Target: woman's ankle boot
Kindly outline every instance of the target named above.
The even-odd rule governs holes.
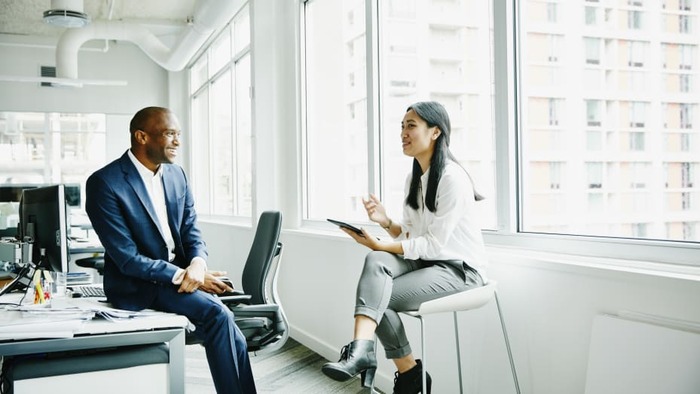
[[[416,360],[417,364],[411,369],[403,373],[395,372],[394,387],[393,394],[413,394],[422,393],[422,363],[420,359]],[[422,394],[430,394],[432,381],[430,376],[426,371],[426,381],[427,393]]]
[[[343,347],[339,361],[334,363],[326,363],[322,368],[322,372],[329,377],[338,381],[345,381],[361,373],[362,382],[363,387],[373,387],[373,382],[377,366],[374,344],[373,340],[355,340]]]

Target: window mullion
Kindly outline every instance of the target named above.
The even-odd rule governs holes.
[[[516,53],[514,45],[516,30],[513,25],[517,21],[515,9],[515,2],[511,0],[493,0],[493,4],[494,64],[494,115],[496,162],[494,163],[496,174],[496,190],[497,229],[501,232],[510,233],[517,232],[519,219],[517,195],[518,175],[517,163],[519,159],[517,147],[518,127],[518,112],[517,97],[515,89],[518,70],[516,66]]]
[[[379,76],[378,31],[378,0],[365,0],[365,17],[366,31],[365,35],[366,49],[366,78],[367,94],[366,98],[367,110],[367,131],[368,153],[368,192],[375,193],[379,192],[382,183],[381,180],[380,140],[379,135],[380,129],[379,106],[379,85],[378,80]]]

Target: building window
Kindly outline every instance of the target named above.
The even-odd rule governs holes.
[[[678,31],[681,33],[687,34],[691,33],[691,17],[688,15],[679,15],[678,19],[679,23]]]
[[[491,70],[492,46],[490,38],[493,17],[489,2],[464,2],[386,1],[376,2],[377,9],[365,10],[366,1],[315,0],[303,3],[304,71],[303,101],[304,125],[304,208],[303,219],[311,222],[337,216],[364,223],[368,218],[360,200],[370,192],[379,195],[390,214],[400,215],[402,211],[405,180],[411,168],[411,159],[403,154],[400,141],[400,123],[408,106],[416,101],[435,100],[446,106],[452,123],[451,150],[461,165],[468,170],[480,193],[494,197],[494,153],[493,96],[490,82],[483,79],[483,75],[492,75]],[[496,228],[495,197],[483,201],[484,227]],[[376,15],[378,27],[374,34],[367,35],[364,15]],[[333,83],[351,72],[354,76],[352,90]],[[336,54],[337,49],[345,46],[349,39],[354,41],[354,51]],[[555,44],[551,43],[543,54],[544,59]],[[450,22],[435,24],[435,17]]]
[[[641,29],[642,21],[642,11],[632,10],[627,12],[628,18],[628,29],[632,29],[637,30]]]
[[[587,125],[590,126],[598,127],[602,125],[601,118],[601,100],[586,100],[586,111]]]
[[[549,2],[548,4],[547,2],[547,21],[550,23],[557,23],[558,20],[557,9],[558,4],[553,2]]]
[[[107,159],[106,114],[66,113],[4,112],[0,112],[0,184],[26,184],[41,185],[61,183],[68,184],[79,184],[81,192],[84,196],[84,183],[88,176],[105,164]],[[128,131],[115,129],[115,133],[127,133],[124,142],[128,145]],[[0,218],[4,219],[4,212],[0,212]]]
[[[694,151],[691,136],[698,135],[694,119],[697,104],[690,99],[697,94],[692,79],[698,50],[700,37],[666,35],[666,26],[648,20],[662,20],[668,14],[678,16],[673,10],[657,11],[649,1],[625,1],[623,6],[604,6],[597,2],[584,2],[585,16],[579,27],[567,26],[566,34],[561,34],[558,46],[562,52],[582,54],[584,66],[573,64],[576,58],[560,57],[557,67],[536,68],[538,52],[531,50],[531,36],[544,35],[542,25],[532,18],[528,7],[540,7],[541,1],[525,0],[519,3],[519,83],[516,87],[521,105],[520,155],[521,173],[520,230],[526,232],[661,239],[680,240],[680,227],[668,235],[666,225],[676,220],[673,211],[662,203],[669,193],[678,193],[676,207],[681,207],[680,190],[685,178],[692,179],[691,170],[678,164],[688,161],[687,154]],[[561,182],[556,207],[538,203],[546,189],[541,178],[549,164],[550,172],[558,166],[568,172],[561,179],[583,179],[578,182]],[[566,130],[566,137],[545,145],[541,143],[542,129],[556,125]],[[539,82],[547,79],[547,73],[558,76],[560,81],[581,81],[578,89],[567,89],[560,85],[545,85]],[[607,214],[583,216],[577,209],[582,189],[587,194],[589,209]],[[558,2],[560,15],[573,15],[580,10],[581,4]],[[640,200],[659,205],[651,209],[635,209],[633,216],[622,207],[636,206]],[[597,70],[604,64],[602,76],[588,78],[581,70]],[[690,198],[690,212],[698,216],[700,208]],[[628,31],[622,35],[616,22],[624,19]],[[605,23],[594,23],[599,12]],[[658,129],[662,129],[664,138],[659,138]],[[670,97],[677,98],[675,102],[668,102]],[[579,148],[578,143],[583,143],[585,150]],[[576,123],[569,119],[583,119]]]
[[[679,105],[680,123],[680,128],[686,129],[690,129],[693,127],[693,123],[692,119],[694,106],[691,104],[682,103]]]
[[[600,64],[601,40],[597,38],[593,38],[586,37],[582,40],[584,40],[585,59],[587,65],[588,64],[596,65]]]
[[[190,100],[192,111],[192,134],[198,136],[191,141],[193,159],[191,166],[194,193],[199,214],[249,218],[252,214],[252,131],[250,90],[251,84],[250,55],[250,20],[248,7],[244,6],[189,69],[191,91]]]
[[[598,9],[597,7],[589,6],[585,6],[585,17],[584,21],[587,26],[594,26],[598,24]]]
[[[629,151],[645,151],[645,133],[641,132],[630,132],[629,135]]]

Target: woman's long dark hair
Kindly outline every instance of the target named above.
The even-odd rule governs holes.
[[[451,129],[451,125],[448,113],[442,104],[432,101],[426,102],[418,102],[413,104],[407,108],[406,112],[413,110],[420,118],[426,122],[428,127],[433,127],[437,126],[441,132],[436,140],[433,154],[431,158],[426,194],[425,205],[431,212],[436,212],[436,197],[438,185],[448,160],[451,160],[459,164],[457,160],[449,149]],[[413,159],[412,176],[409,191],[405,203],[416,211],[419,207],[420,179],[422,174],[422,170],[417,159]],[[478,201],[484,199],[475,189],[474,194],[474,198]]]

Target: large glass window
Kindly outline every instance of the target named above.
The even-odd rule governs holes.
[[[251,82],[250,59],[250,23],[248,9],[245,5],[189,70],[193,130],[191,134],[193,187],[199,214],[250,217],[252,210],[252,199],[251,107],[250,90]]]
[[[679,15],[693,2],[665,2],[666,8],[649,1],[579,2],[543,0],[501,1],[461,0],[352,1],[310,0],[304,2],[303,45],[303,85],[304,219],[315,221],[334,215],[361,222],[367,221],[359,201],[368,192],[378,193],[391,213],[399,211],[410,160],[399,151],[399,124],[407,105],[420,100],[436,100],[444,103],[451,115],[454,136],[451,148],[487,199],[483,202],[484,224],[489,242],[524,245],[536,238],[538,249],[607,256],[647,258],[650,250],[659,261],[687,262],[700,241],[700,193],[697,176],[700,159],[691,153],[698,150],[697,56],[700,38],[678,33],[677,24],[658,23]],[[618,245],[636,245],[616,252]]]
[[[71,183],[82,184],[90,174],[105,164],[106,160],[106,114],[7,112],[0,112],[0,184],[38,184]]]
[[[370,191],[368,179],[368,139],[366,49],[365,0],[317,0],[308,2],[305,8],[305,111],[306,115],[305,162],[305,217],[322,220],[329,217],[337,217],[356,220],[366,219],[360,199]]]
[[[490,3],[479,0],[445,1],[414,0],[369,2],[362,0],[314,0],[305,3],[304,41],[305,45],[305,159],[306,219],[317,220],[338,216],[358,221],[368,220],[360,200],[370,192],[379,194],[390,214],[401,215],[406,177],[411,169],[411,158],[402,155],[400,138],[400,124],[407,107],[414,102],[430,100],[441,102],[450,114],[452,127],[451,150],[458,160],[470,173],[478,190],[488,198],[483,203],[484,227],[495,228],[496,218],[494,167],[493,89]],[[377,20],[376,30],[367,29],[366,14]],[[544,11],[549,17],[557,15],[555,7]],[[374,7],[367,13],[367,3]],[[553,41],[549,47],[557,47]]]
[[[693,70],[700,37],[668,34],[678,30],[673,26],[643,22],[675,14],[678,10],[660,9],[648,2],[605,4],[606,13],[619,16],[619,21],[626,20],[613,28],[592,23],[560,25],[566,34],[543,32],[539,21],[531,17],[530,9],[540,9],[541,0],[520,1],[520,84],[522,155],[521,169],[524,175],[522,183],[522,231],[530,232],[690,241],[700,241],[695,227],[700,217],[700,207],[692,203],[700,194],[693,169],[700,163],[700,158],[687,156],[688,136],[698,133],[693,118],[697,101],[692,95],[678,95],[679,91],[691,93],[694,86],[684,82],[679,90],[679,71],[688,81],[687,70]],[[541,58],[527,44],[554,34],[563,41],[559,47],[566,53],[576,52],[585,54],[585,61],[561,56],[559,63],[550,65],[550,73],[563,73],[566,84],[554,86],[542,83]],[[561,183],[561,189],[548,189],[535,181],[546,174],[546,162],[558,165],[561,179],[582,181]],[[596,84],[580,83],[586,70],[595,70],[601,63],[605,66],[604,75],[607,91]],[[554,144],[541,142],[544,128],[565,130],[567,137]],[[573,2],[559,2],[561,14],[575,14],[581,6]],[[549,102],[549,122],[541,109],[543,101]],[[581,209],[581,193],[588,194],[586,209]],[[558,204],[542,204],[557,197]],[[648,83],[644,81],[672,81],[673,83]],[[598,5],[588,7],[594,12]],[[553,176],[550,166],[548,178]]]
[[[73,224],[82,223],[86,220],[81,214],[85,199],[84,185],[88,176],[105,164],[107,159],[106,138],[106,114],[12,112],[0,112],[0,186],[40,186],[59,183],[66,184],[67,202],[72,213],[69,218]],[[0,195],[0,233],[4,236],[12,236],[19,220],[19,194]]]

